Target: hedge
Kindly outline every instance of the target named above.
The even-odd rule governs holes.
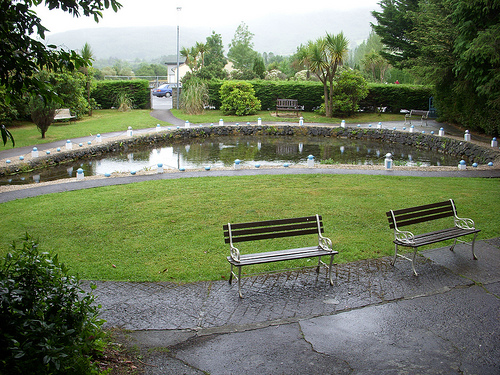
[[[378,107],[387,107],[387,110],[394,113],[399,113],[401,109],[405,109],[409,110],[414,109],[428,110],[429,106],[429,99],[433,94],[433,90],[431,86],[406,85],[396,84],[369,84],[369,92],[366,98],[360,102],[360,108],[363,108],[368,111],[373,111]]]
[[[118,99],[118,94],[124,92],[132,101],[133,108],[145,109],[150,108],[150,95],[149,81],[138,79],[132,80],[119,80],[97,81],[96,86],[92,91],[91,96],[101,108],[106,109],[119,106]]]
[[[417,86],[389,84],[368,84],[369,92],[367,97],[360,102],[360,107],[367,111],[374,111],[378,107],[388,107],[388,110],[397,113],[402,109],[428,109],[429,103],[429,97],[433,95],[431,86]],[[276,107],[276,98],[283,98],[298,99],[299,104],[304,106],[305,111],[311,111],[322,104],[324,92],[322,83],[318,82],[292,81],[275,81],[255,80],[251,82],[254,88],[257,97],[261,102],[262,109],[272,109]],[[209,91],[210,105],[220,109],[221,103],[219,91],[223,81],[209,81]]]

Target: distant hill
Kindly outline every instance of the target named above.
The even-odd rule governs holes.
[[[322,36],[327,32],[336,34],[342,30],[353,46],[357,45],[368,37],[371,29],[370,22],[375,21],[371,15],[371,9],[363,8],[355,11],[343,12],[306,12],[301,16],[267,15],[257,20],[247,23],[249,31],[253,33],[254,49],[259,52],[272,52],[277,55],[287,55],[295,53],[298,46]],[[47,43],[74,49],[80,49],[86,42],[90,44],[96,59],[116,58],[131,61],[138,59],[143,60],[151,60],[166,55],[176,55],[176,25],[169,25],[167,20],[166,25],[162,27],[133,27],[84,29],[52,34],[47,37]],[[207,27],[180,28],[180,47],[191,47],[197,42],[204,42],[213,30]],[[236,29],[233,25],[225,26],[221,23],[214,23],[213,29],[217,33],[222,35],[225,52],[227,53],[228,45],[233,37]]]

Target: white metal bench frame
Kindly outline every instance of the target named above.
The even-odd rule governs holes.
[[[407,120],[409,120],[409,124],[411,125],[411,121],[412,117],[420,117],[420,123],[422,124],[424,120],[427,127],[427,122],[429,115],[429,111],[421,110],[410,110],[410,113],[405,114],[405,125],[407,124]]]

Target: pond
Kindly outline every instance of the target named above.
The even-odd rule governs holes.
[[[459,163],[456,158],[449,155],[414,148],[406,145],[382,143],[375,140],[359,140],[318,137],[304,137],[238,136],[228,137],[199,138],[176,142],[161,146],[135,147],[97,157],[59,165],[29,173],[24,173],[0,178],[0,185],[33,183],[75,177],[78,168],[83,168],[85,176],[100,175],[116,172],[126,172],[157,169],[157,163],[162,163],[164,169],[190,169],[232,167],[236,159],[242,160],[240,166],[254,168],[257,163],[262,168],[268,166],[278,166],[287,163],[291,165],[307,165],[308,156],[313,155],[316,163],[366,165],[383,165],[385,156],[389,152],[393,155],[394,165],[421,166],[455,166]]]

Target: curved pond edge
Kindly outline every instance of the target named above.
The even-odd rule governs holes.
[[[500,151],[473,143],[428,133],[414,133],[396,130],[382,129],[350,128],[319,126],[277,125],[244,125],[206,126],[183,128],[114,139],[106,140],[102,143],[95,143],[70,150],[63,150],[33,158],[29,155],[22,161],[15,161],[0,167],[0,177],[49,167],[81,159],[88,159],[108,153],[123,150],[137,146],[163,144],[186,139],[231,136],[269,136],[273,137],[290,136],[323,137],[376,140],[387,143],[398,143],[421,149],[443,153],[462,159],[466,159],[471,163],[485,164],[500,161]]]

